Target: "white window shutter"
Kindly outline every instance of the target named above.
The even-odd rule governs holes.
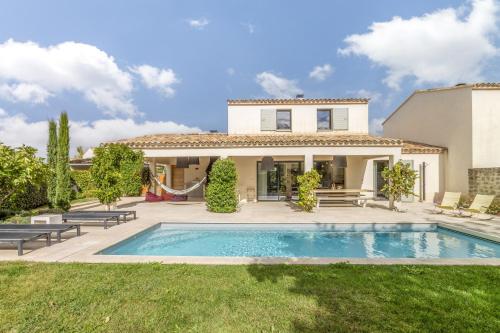
[[[261,131],[275,131],[276,129],[276,110],[274,109],[262,109],[261,112]]]
[[[348,108],[337,108],[333,109],[333,129],[336,130],[348,130]]]

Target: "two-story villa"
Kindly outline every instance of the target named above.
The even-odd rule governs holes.
[[[228,133],[176,134],[151,135],[117,141],[143,151],[154,172],[168,186],[177,189],[187,188],[204,177],[210,162],[218,158],[229,158],[235,161],[239,178],[238,190],[241,201],[286,200],[295,196],[297,191],[297,176],[308,170],[317,169],[322,176],[321,187],[328,188],[361,189],[373,192],[378,197],[383,183],[380,173],[383,168],[399,160],[409,162],[422,176],[415,188],[418,199],[430,201],[442,188],[440,177],[443,149],[434,146],[405,142],[399,139],[370,136],[368,132],[368,99],[358,98],[340,98],[307,99],[300,97],[293,99],[250,99],[228,100]],[[202,190],[189,195],[202,197]]]

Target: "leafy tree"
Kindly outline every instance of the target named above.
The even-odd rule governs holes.
[[[48,124],[49,126],[49,132],[47,150],[48,179],[47,190],[47,195],[50,207],[54,207],[56,203],[56,197],[57,175],[56,169],[57,165],[57,125],[54,120],[50,120]]]
[[[222,213],[228,213],[236,211],[238,203],[238,199],[236,193],[237,174],[234,161],[227,159],[222,159],[215,161],[209,174],[210,180],[206,190],[206,204],[209,211]]]
[[[402,196],[406,196],[414,194],[413,191],[416,179],[417,179],[417,174],[411,167],[411,166],[401,161],[399,161],[391,168],[386,167],[382,172],[382,177],[386,182],[382,189],[380,190],[395,201],[401,201]],[[389,208],[396,208],[393,206]]]
[[[85,153],[84,148],[82,146],[78,146],[76,149],[76,153],[75,158],[82,159]]]
[[[101,203],[109,206],[119,200],[122,195],[138,195],[141,188],[141,174],[143,166],[143,153],[133,150],[127,146],[122,144],[110,144],[94,149],[94,156],[91,169],[91,177],[96,189],[95,194]]]
[[[71,179],[69,161],[69,122],[67,113],[64,112],[60,114],[59,127],[57,153],[57,164],[56,171],[57,175],[56,188],[56,200],[55,198],[56,207],[66,210],[70,208],[70,204],[72,191],[71,186]]]
[[[45,179],[47,172],[47,168],[42,159],[36,156],[36,149],[26,146],[14,149],[0,143],[0,207],[11,197],[17,195],[25,190],[28,185],[30,185],[38,188],[44,184]]]
[[[297,177],[297,179],[299,186],[299,198],[298,205],[302,207],[306,212],[311,212],[316,205],[317,200],[314,191],[320,184],[321,177],[317,171],[314,169],[304,173],[304,174]]]

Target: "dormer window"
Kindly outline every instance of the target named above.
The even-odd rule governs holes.
[[[291,110],[277,110],[276,113],[276,130],[279,131],[291,131]]]
[[[317,112],[317,130],[320,131],[331,131],[332,129],[332,110],[330,109],[318,109]]]

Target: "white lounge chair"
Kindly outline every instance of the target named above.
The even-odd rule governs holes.
[[[471,204],[468,208],[461,208],[455,211],[454,215],[462,217],[477,217],[478,219],[485,220],[492,219],[493,217],[492,215],[486,214],[487,211],[491,205],[496,195],[487,195],[477,194]]]
[[[447,211],[452,212],[452,211],[457,209],[458,207],[461,195],[461,192],[445,192],[442,200],[440,204],[436,204],[434,208],[430,210],[431,213],[436,214],[441,214]]]

